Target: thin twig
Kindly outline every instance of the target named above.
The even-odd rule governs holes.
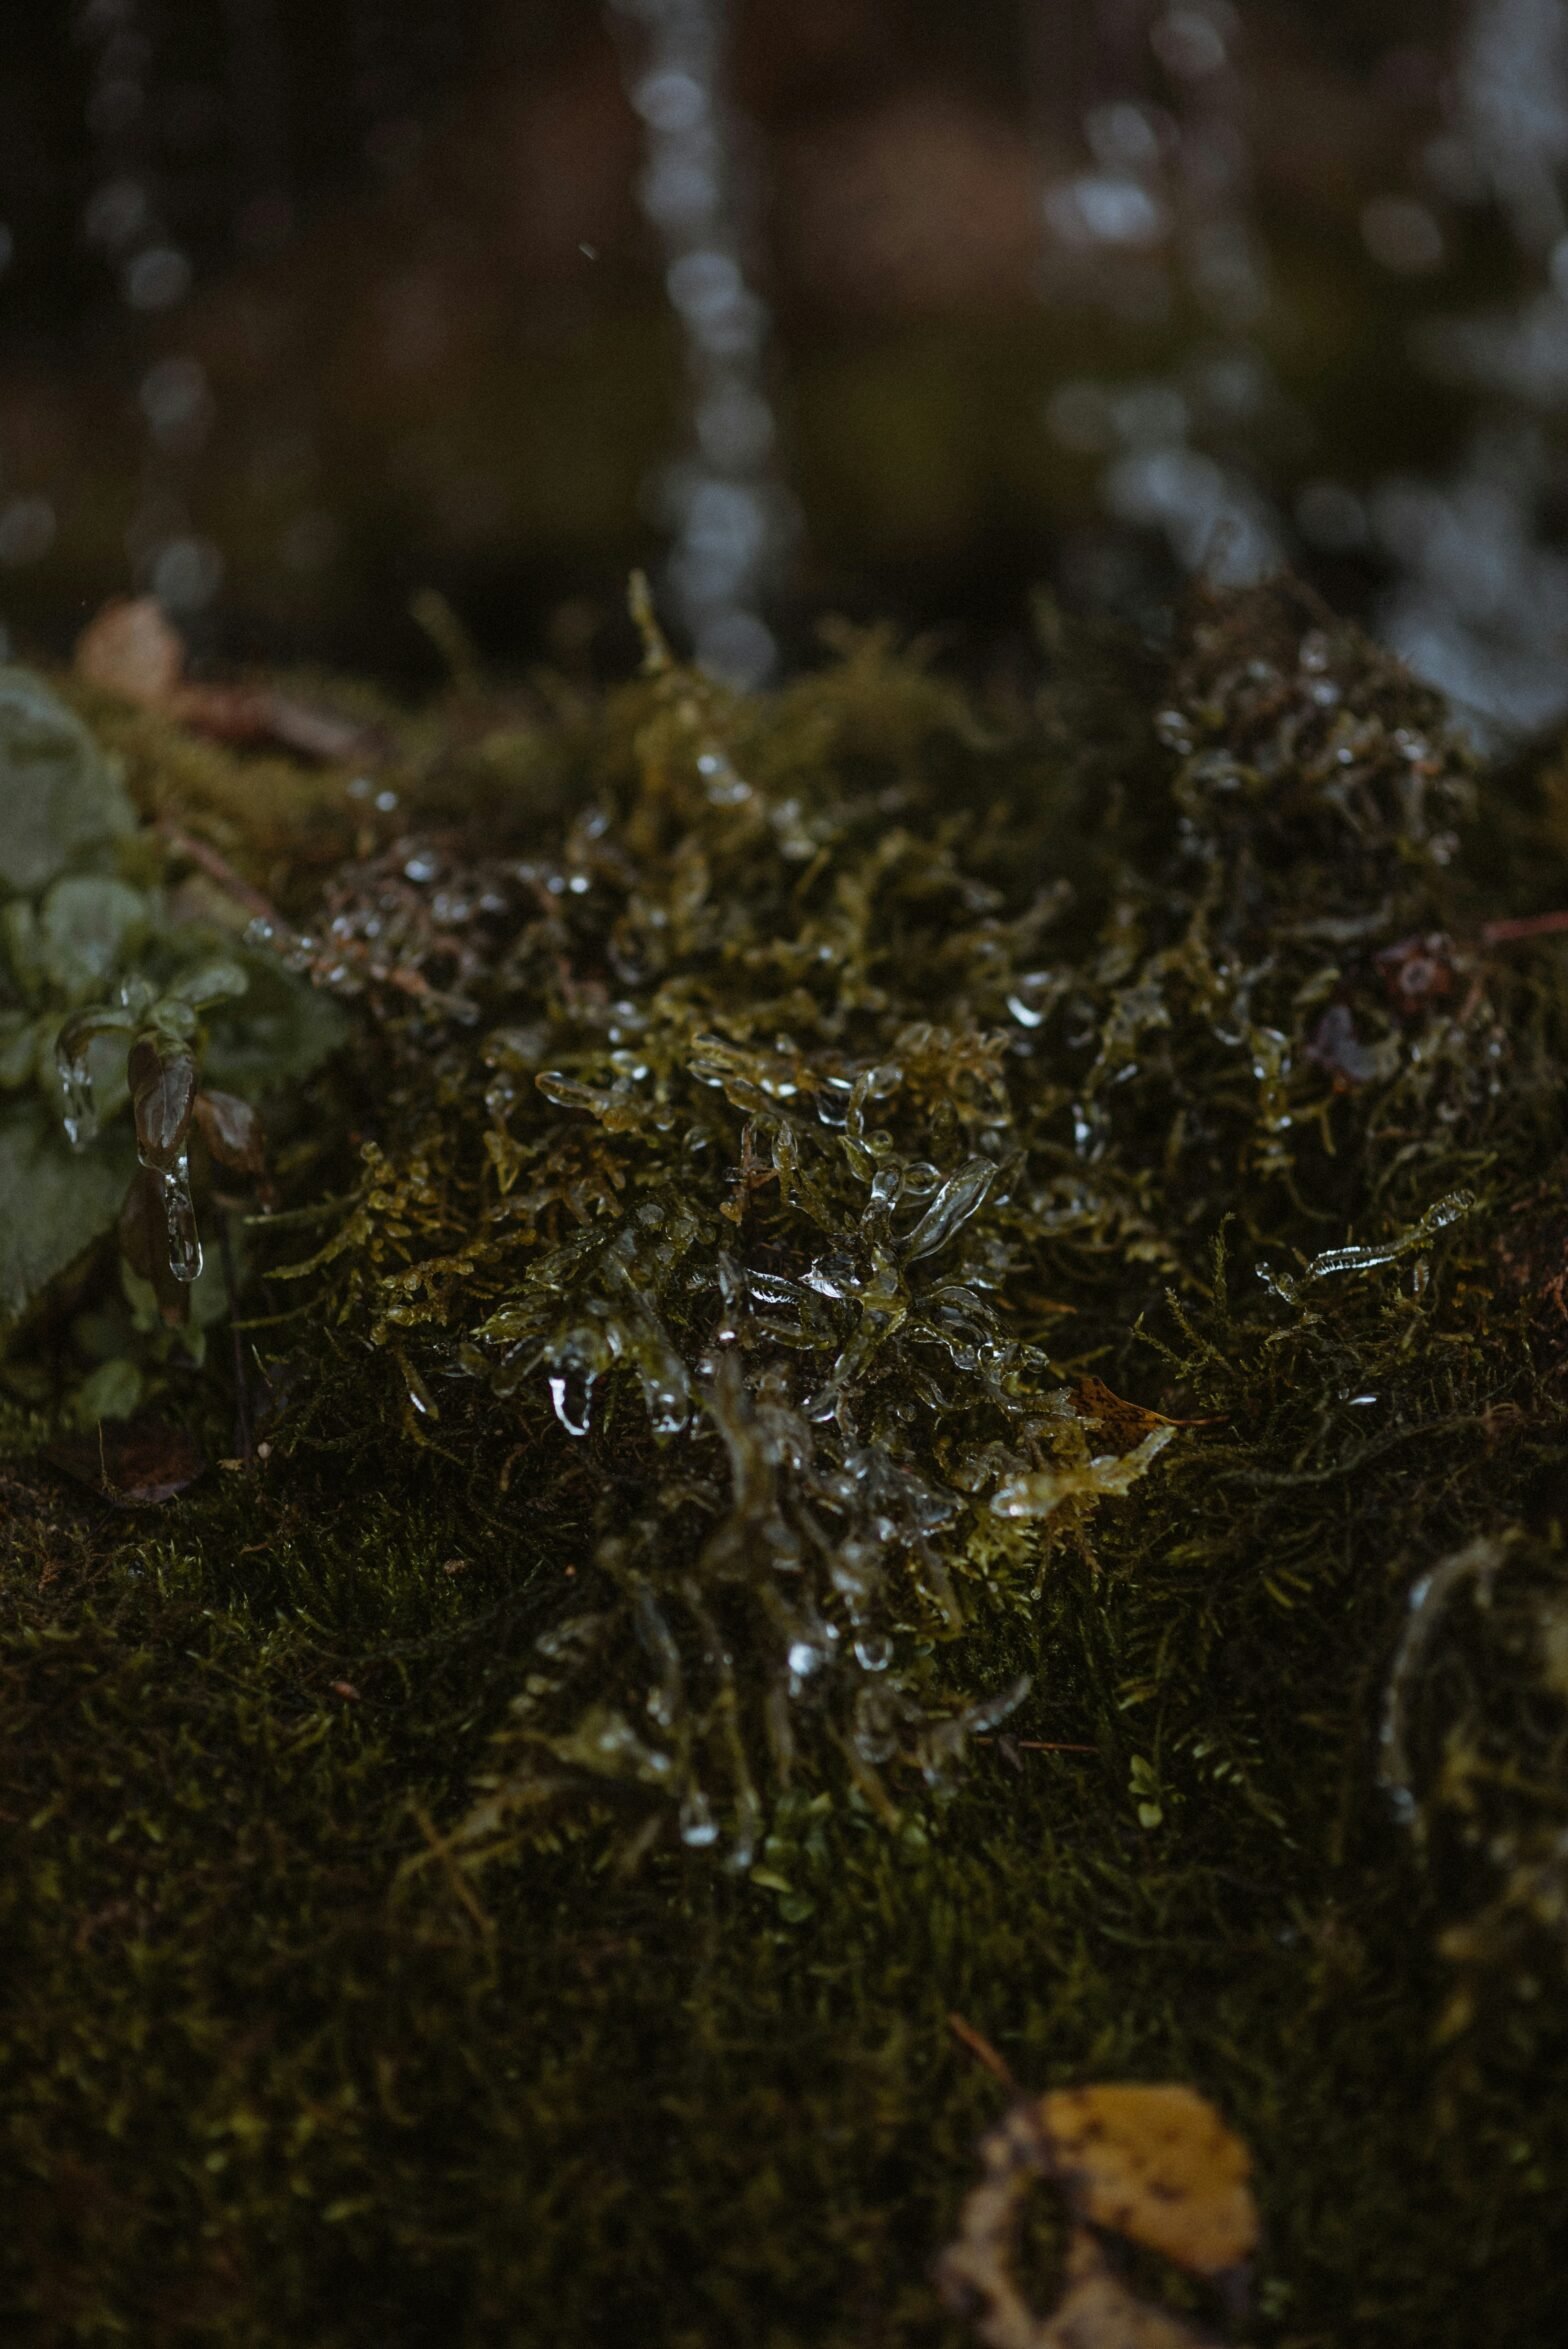
[[[1003,1741],[1019,1751],[1041,1751],[1092,1754],[1100,1752],[1098,1746],[1090,1744],[1012,1738],[1004,1736]],[[978,1743],[997,1742],[990,1733],[976,1733],[970,1742]]]
[[[950,2030],[962,2045],[1015,2096],[1021,2093],[1018,2083],[1009,2065],[988,2039],[956,2011],[950,2011],[946,2018]]]
[[[449,1886],[478,1930],[487,1937],[492,1936],[496,1929],[493,1921],[486,1913],[453,1855],[450,1842],[442,1837],[422,1805],[410,1798],[409,1808],[416,1825],[447,1880]]]
[[[1568,909],[1548,913],[1495,920],[1482,925],[1480,936],[1483,944],[1492,945],[1526,941],[1536,938],[1568,932]]]
[[[242,905],[256,918],[267,922],[276,930],[286,930],[288,926],[269,899],[234,870],[216,849],[167,819],[161,819],[155,827],[169,848],[185,856],[238,903]]]

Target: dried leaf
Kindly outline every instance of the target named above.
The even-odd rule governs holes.
[[[1114,2271],[1093,2229],[1116,2233],[1209,2280],[1235,2279],[1256,2244],[1258,2228],[1247,2149],[1201,2096],[1181,2085],[1115,2085],[1057,2092],[1017,2104],[980,2142],[983,2179],[964,2200],[958,2235],[937,2261],[937,2280],[948,2305],[970,2316],[987,2349],[1217,2349],[1214,2334],[1136,2296]],[[1022,2206],[1034,2182],[1044,2174],[1061,2190],[1072,2218],[1059,2299],[1046,2314],[1031,2309],[1013,2270]]]
[[[254,1175],[263,1172],[265,1161],[265,1138],[261,1120],[251,1105],[232,1093],[216,1090],[205,1090],[197,1094],[194,1106],[195,1123],[214,1161],[234,1171]]]
[[[1250,2186],[1251,2162],[1248,2150],[1203,2097],[1184,2085],[1115,2084],[1048,2093],[1039,2101],[1038,2123],[1052,2174],[1060,2183],[1076,2215],[1096,2226],[1111,2229],[1175,2261],[1193,2273],[1213,2277],[1242,2263],[1257,2246],[1257,2214]]]
[[[128,1070],[138,1150],[143,1167],[164,1171],[171,1168],[185,1147],[196,1097],[197,1071],[194,1055],[186,1048],[165,1049],[156,1039],[143,1035],[131,1047]]]
[[[1070,1397],[1074,1411],[1081,1417],[1091,1421],[1109,1437],[1119,1451],[1129,1452],[1157,1428],[1179,1424],[1162,1414],[1119,1397],[1099,1377],[1085,1376],[1073,1386]]]

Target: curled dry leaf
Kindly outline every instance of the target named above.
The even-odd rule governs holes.
[[[1202,2276],[1215,2277],[1244,2263],[1257,2245],[1257,2215],[1250,2184],[1251,2162],[1248,2150],[1203,2097],[1184,2085],[1117,2084],[1048,2093],[1038,2103],[1038,2126],[1050,2173],[1060,2183],[1075,2214],[1092,2225],[1113,2230]]]
[[[194,1106],[195,1123],[214,1161],[230,1170],[253,1175],[262,1173],[265,1165],[265,1139],[261,1120],[251,1105],[235,1095],[214,1089],[205,1089],[196,1095]]]
[[[1203,2097],[1181,2085],[1116,2085],[1055,2092],[1016,2105],[980,2143],[983,2178],[964,2201],[958,2235],[938,2260],[937,2279],[948,2305],[971,2316],[987,2349],[1216,2349],[1212,2334],[1136,2296],[1111,2266],[1094,2230],[1117,2234],[1214,2283],[1235,2283],[1256,2246],[1258,2230],[1247,2149]],[[1013,2271],[1021,2209],[1034,2181],[1043,2175],[1060,2189],[1072,2219],[1060,2298],[1044,2315],[1030,2307]]]
[[[142,1036],[133,1044],[127,1064],[139,1156],[143,1167],[163,1171],[172,1167],[185,1147],[196,1097],[197,1069],[194,1055],[187,1047],[167,1047],[156,1037]]]
[[[1118,1451],[1129,1452],[1156,1428],[1181,1424],[1163,1414],[1120,1397],[1099,1377],[1088,1375],[1075,1382],[1070,1397],[1073,1409],[1079,1417],[1090,1421],[1107,1436]]]

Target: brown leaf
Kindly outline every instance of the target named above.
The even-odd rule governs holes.
[[[1119,1397],[1099,1378],[1091,1375],[1080,1379],[1070,1391],[1073,1410],[1081,1417],[1091,1420],[1111,1438],[1113,1448],[1119,1452],[1130,1451],[1156,1427],[1177,1424],[1159,1413]]]
[[[100,609],[78,640],[75,652],[75,670],[87,682],[144,708],[166,707],[179,688],[185,660],[185,645],[153,597],[114,598]]]
[[[101,1424],[92,1435],[60,1439],[48,1447],[45,1456],[68,1474],[121,1507],[154,1507],[185,1490],[203,1473],[206,1463],[198,1447],[184,1430],[160,1419],[146,1418]]]
[[[1250,2184],[1251,2160],[1247,2148],[1203,2097],[1184,2085],[1117,2084],[1048,2093],[1038,2103],[1038,2122],[1047,2162],[1077,2216],[1161,2253],[1196,2275],[1217,2276],[1241,2264],[1256,2249],[1258,2221]]]
[[[1258,2238],[1247,2150],[1202,2097],[1182,2086],[1114,2085],[1053,2093],[1016,2104],[980,2142],[982,2178],[963,2201],[958,2234],[936,2263],[937,2282],[948,2305],[970,2317],[987,2349],[1219,2349],[1215,2334],[1138,2297],[1115,2272],[1094,2229],[1117,2233],[1208,2279],[1235,2284]],[[1043,2314],[1030,2307],[1014,2269],[1023,2202],[1042,2174],[1059,2187],[1072,2218],[1060,2294],[1053,2308]]]
[[[196,1125],[214,1161],[234,1171],[254,1175],[262,1173],[265,1162],[265,1139],[261,1120],[251,1105],[235,1095],[216,1090],[204,1090],[196,1095],[194,1110]]]
[[[128,1072],[138,1149],[143,1165],[165,1170],[172,1167],[186,1144],[196,1096],[197,1073],[194,1056],[185,1047],[166,1049],[153,1038],[145,1036],[137,1039],[129,1055]]]

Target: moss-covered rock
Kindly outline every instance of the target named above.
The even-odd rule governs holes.
[[[1565,2086],[1562,1153],[1568,1002],[1553,921],[1568,871],[1531,776],[1479,771],[1436,700],[1291,588],[1190,611],[1174,654],[1047,631],[1036,700],[984,708],[870,639],[773,697],[738,703],[651,650],[646,675],[603,702],[455,703],[404,742],[385,809],[328,775],[315,797],[357,834],[345,862],[278,871],[277,951],[351,1009],[356,1042],[282,1154],[274,1229],[255,1218],[242,1354],[191,1391],[198,1426],[247,1390],[266,1454],[117,1531],[25,1476],[13,1484],[0,1674],[8,1681],[6,2129],[19,2211],[17,2321],[48,2339],[908,2344],[962,2341],[931,2280],[1000,2091],[947,2027],[956,2012],[1034,2089],[1140,2077],[1200,2089],[1253,2148],[1267,2224],[1246,2338],[1272,2344],[1551,2343],[1560,2318]],[[1179,2275],[1139,2286],[1222,2327]]]

